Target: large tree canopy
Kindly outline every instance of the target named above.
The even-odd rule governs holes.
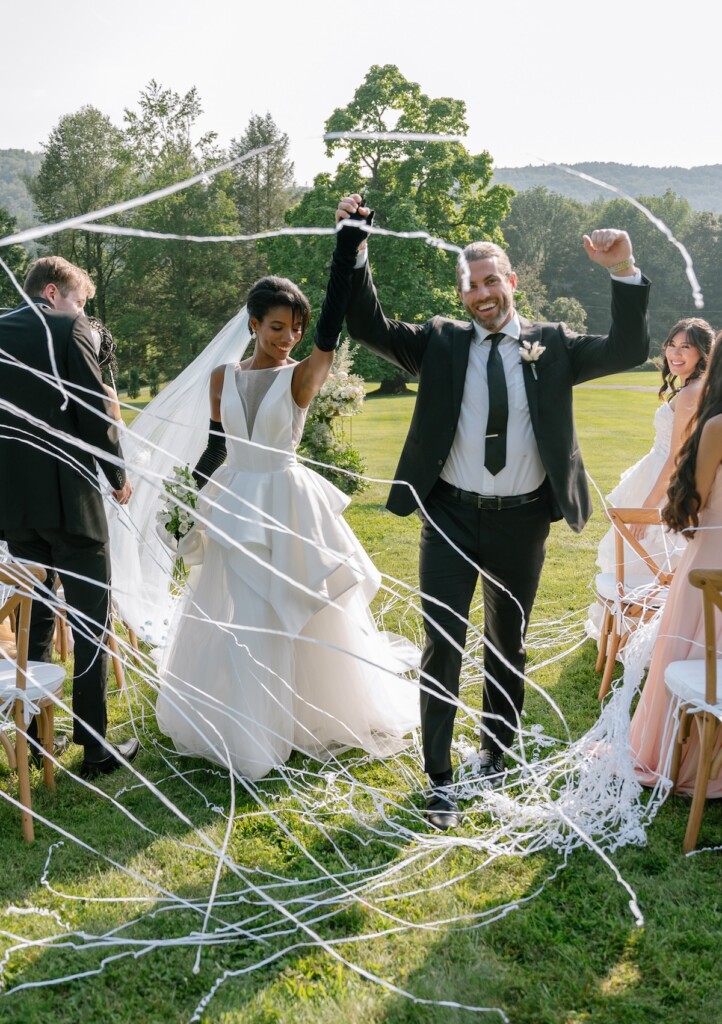
[[[76,113],[62,117],[43,147],[44,155],[38,174],[29,184],[31,195],[43,219],[51,223],[99,209],[134,195],[138,189],[138,178],[130,153],[125,145],[122,131],[114,126],[108,118],[92,106],[86,106]],[[114,278],[125,259],[127,240],[119,237],[73,231],[51,236],[44,247],[54,254],[63,256],[87,270],[91,275],[96,286],[96,296],[88,308],[105,320],[108,316],[109,292]]]
[[[333,225],[337,201],[345,194],[359,191],[376,211],[375,225],[397,231],[422,231],[461,247],[477,237],[503,242],[499,224],[507,212],[512,189],[503,185],[491,186],[492,162],[487,152],[471,156],[461,143],[334,139],[327,142],[328,154],[346,153],[334,176],[318,175],[312,187],[286,217],[292,225]],[[406,80],[394,65],[372,66],[349,104],[333,113],[326,123],[326,132],[409,132],[464,136],[468,129],[465,104],[457,99],[426,97],[417,84]],[[380,299],[388,315],[411,321],[421,321],[436,313],[459,312],[455,288],[455,256],[423,242],[376,236],[370,240],[370,253]],[[302,243],[292,238],[273,240],[268,246],[271,268],[305,285],[315,310],[319,310],[332,245],[332,239],[304,239]],[[381,380],[387,390],[402,388],[406,378],[396,367],[358,348],[354,354],[354,368],[368,378]]]

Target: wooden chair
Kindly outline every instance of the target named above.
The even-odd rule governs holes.
[[[32,814],[24,700],[15,694],[24,693],[33,706],[39,709],[39,731],[44,751],[43,762],[44,780],[49,789],[55,789],[53,763],[48,754],[52,754],[54,747],[54,699],[62,696],[65,671],[62,666],[39,662],[28,662],[28,653],[30,616],[34,585],[46,579],[45,570],[38,566],[9,562],[4,562],[0,567],[0,585],[12,587],[12,591],[0,609],[0,619],[10,614],[15,616],[16,655],[14,660],[7,658],[0,659],[0,744],[5,749],[11,769],[17,770],[20,802],[24,809],[22,813],[22,831],[26,841],[33,841],[34,833]],[[15,723],[15,739],[12,743],[2,722],[4,718]]]
[[[663,570],[641,541],[637,540],[628,529],[630,525],[660,526],[660,518],[658,509],[624,508],[608,508],[606,514],[615,529],[616,573],[599,573],[596,578],[597,597],[604,608],[596,670],[603,672],[598,698],[600,702],[608,693],[617,657],[633,631],[652,617],[665,601],[674,572]],[[648,574],[641,575],[627,573],[625,563],[625,545],[646,564]]]
[[[704,657],[672,662],[665,668],[665,684],[670,695],[679,705],[680,719],[674,748],[670,773],[672,782],[676,785],[683,752],[689,737],[692,721],[697,726],[699,742],[699,758],[687,828],[682,848],[686,854],[695,848],[701,823],[709,781],[717,777],[722,766],[722,750],[713,758],[713,748],[722,728],[722,702],[718,690],[718,678],[722,677],[722,658],[718,657],[715,624],[715,609],[722,614],[722,570],[695,569],[688,576],[690,584],[701,589],[704,621]]]

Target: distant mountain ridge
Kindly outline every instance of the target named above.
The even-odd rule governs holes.
[[[722,213],[722,163],[690,168],[672,166],[663,168],[600,162],[569,164],[573,169],[607,182],[634,196],[663,195],[669,188],[677,195],[686,199],[695,210]],[[529,165],[524,167],[498,167],[494,169],[494,181],[511,185],[519,192],[540,186],[588,204],[599,198],[610,199],[612,193],[555,167]],[[20,149],[0,149],[0,205],[17,219],[20,228],[37,222],[33,206],[22,176],[36,174],[42,161],[42,154]]]
[[[587,174],[613,185],[634,197],[660,195],[671,189],[675,194],[687,200],[694,210],[722,213],[722,164],[717,164],[688,168],[673,166],[663,168],[600,162],[569,164],[570,168]],[[498,167],[494,169],[494,182],[512,185],[518,192],[541,186],[587,204],[600,197],[606,200],[613,198],[613,193],[552,166],[528,166],[522,167]]]

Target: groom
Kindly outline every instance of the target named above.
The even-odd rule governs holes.
[[[118,503],[125,504],[133,491],[122,466],[116,427],[109,422],[102,381],[89,323],[83,313],[86,300],[94,295],[96,288],[86,272],[62,258],[51,256],[34,261],[23,285],[30,300],[0,318],[0,529],[13,557],[38,563],[47,569],[46,588],[51,588],[60,573],[75,637],[73,694],[74,740],[85,748],[80,773],[87,778],[110,773],[136,756],[139,744],[135,738],[117,746],[105,744],[107,659],[106,634],[110,615],[108,529],[97,473],[96,457]],[[55,617],[52,602],[36,599],[32,605],[29,659],[50,661]],[[31,720],[28,736],[38,743],[36,719]]]
[[[611,273],[612,323],[608,336],[577,334],[562,323],[529,323],[513,308],[517,278],[503,249],[492,243],[478,241],[467,246],[457,265],[457,290],[471,323],[437,316],[420,325],[387,319],[379,303],[364,244],[359,247],[346,323],[352,339],[420,379],[414,414],[386,507],[402,516],[418,509],[422,522],[419,572],[426,638],[422,661],[421,720],[425,767],[431,781],[426,800],[428,821],[440,830],[457,827],[459,819],[452,786],[451,744],[469,611],[480,569],[484,604],[484,686],[481,731],[481,774],[497,784],[505,771],[504,755],[519,731],[524,692],[525,634],[541,574],[550,522],[564,518],[575,532],[582,530],[591,513],[591,502],[573,420],[572,389],[578,383],[635,366],[647,358],[649,343],[646,311],[650,284],[635,267],[629,236],[624,231],[604,229],[583,238],[587,257]],[[349,195],[338,204],[336,221],[368,213],[359,195]]]

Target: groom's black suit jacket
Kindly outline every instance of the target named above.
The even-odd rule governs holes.
[[[114,457],[123,458],[115,427],[108,424],[104,390],[87,318],[56,312],[39,300],[35,303],[47,321],[58,372],[70,399],[63,410],[64,397],[55,384],[44,322],[30,306],[23,305],[0,318],[0,536],[23,529],[58,529],[102,542],[108,539],[107,522],[99,489],[95,456],[74,443],[75,437]],[[98,456],[98,460],[113,490],[121,489],[125,481],[125,469]],[[5,402],[18,409],[16,414]]]
[[[521,341],[538,342],[546,349],[536,362],[522,364],[533,430],[549,483],[552,519],[564,518],[575,531],[581,531],[591,513],[591,501],[573,419],[572,387],[576,384],[638,365],[647,358],[649,347],[647,313],[649,283],[645,278],[640,286],[612,281],[612,326],[608,336],[578,335],[562,323],[532,323],[521,319]],[[387,319],[380,306],[367,261],[364,267],[354,271],[347,323],[351,338],[420,379],[413,416],[396,473],[396,480],[411,484],[419,500],[407,485],[397,482],[392,486],[386,507],[397,515],[408,515],[430,494],[450,453],[459,417],[474,325],[438,316],[418,325]]]

